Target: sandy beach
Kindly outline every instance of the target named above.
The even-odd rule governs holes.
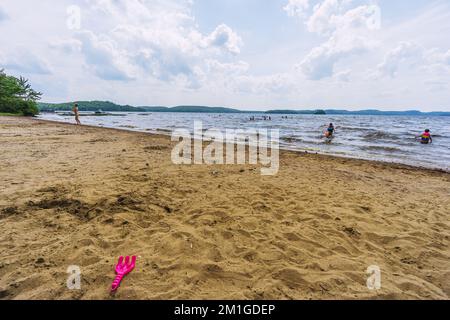
[[[172,164],[170,156],[172,145],[169,137],[99,128],[74,126],[16,117],[0,117],[0,299],[450,299],[450,174],[405,166],[284,151],[280,154],[280,170],[276,176],[262,176],[256,165],[186,166]],[[108,292],[115,274],[114,267],[119,255],[138,255],[137,267],[124,281],[114,297]],[[67,269],[71,264],[81,267],[81,290],[67,290]],[[380,266],[382,286],[380,290],[368,290],[366,283],[368,266]]]

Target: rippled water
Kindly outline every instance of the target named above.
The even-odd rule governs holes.
[[[424,167],[445,169],[450,172],[450,117],[396,116],[348,116],[288,115],[286,120],[283,115],[271,115],[272,121],[264,121],[261,115],[255,114],[257,121],[250,121],[251,114],[205,114],[183,113],[150,113],[142,114],[121,112],[122,116],[80,117],[81,121],[86,124],[104,127],[119,128],[127,130],[164,133],[169,134],[173,130],[179,128],[185,128],[192,131],[195,120],[202,121],[204,128],[236,129],[255,128],[279,129],[281,139],[280,144],[282,148],[322,153],[348,157],[401,163]],[[422,145],[415,138],[427,128],[431,129],[434,143],[429,145]],[[327,143],[323,138],[323,132],[331,121],[336,125],[336,135],[332,143]],[[74,122],[73,117],[63,116],[55,114],[41,114],[41,119],[69,122]]]

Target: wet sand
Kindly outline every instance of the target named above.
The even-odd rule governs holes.
[[[172,146],[169,137],[107,129],[75,126],[14,117],[0,117],[0,299],[448,299],[450,294],[450,174],[404,166],[283,151],[280,156],[280,170],[277,176],[261,176],[259,167],[247,165],[207,166],[182,166],[172,164],[170,157]],[[108,293],[114,277],[114,266],[119,255],[138,255],[137,267],[124,281],[114,297]],[[81,290],[67,290],[67,269],[71,264],[80,266],[82,273]],[[381,290],[368,290],[366,269],[371,264],[381,267]]]

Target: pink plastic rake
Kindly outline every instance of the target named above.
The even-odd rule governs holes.
[[[125,259],[125,263],[123,258],[125,257],[121,256],[116,267],[115,271],[117,275],[113,283],[111,288],[111,292],[115,292],[119,287],[121,282],[125,276],[134,270],[136,263],[136,256],[132,256],[131,260],[131,264],[130,262],[130,258],[128,255]]]

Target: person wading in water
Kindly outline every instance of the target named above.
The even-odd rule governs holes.
[[[74,112],[76,123],[77,125],[81,125],[81,123],[79,117],[79,113],[78,104],[75,104],[72,110],[73,114]]]

